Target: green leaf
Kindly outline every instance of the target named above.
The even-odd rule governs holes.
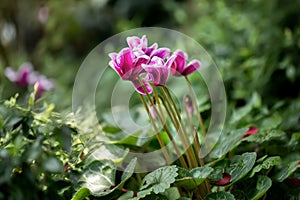
[[[121,177],[121,182],[125,182],[127,180],[131,177],[134,171],[136,164],[137,158],[133,158],[124,170],[124,171]]]
[[[150,173],[145,176],[142,182],[142,187],[139,189],[143,190],[146,189],[150,189],[156,194],[163,192],[170,187],[171,184],[175,182],[175,178],[178,174],[177,172],[178,170],[175,165],[171,166],[162,167]]]
[[[43,160],[43,166],[44,170],[45,170],[52,173],[61,173],[63,170],[63,165],[61,161],[55,157],[49,157],[51,158],[47,158],[44,162]]]
[[[241,139],[248,129],[246,128],[242,128],[244,129],[240,129],[232,131],[227,133],[223,132],[221,135],[219,140],[209,155],[211,157],[209,158],[218,159],[222,157],[241,143]]]
[[[30,147],[26,152],[25,154],[27,161],[31,162],[32,161],[38,159],[39,156],[43,153],[42,144],[45,139],[43,136],[39,136]]]
[[[300,169],[299,161],[295,161],[290,163],[289,164],[288,166],[284,166],[284,168],[275,175],[274,179],[279,182],[282,182],[283,181],[296,171],[299,167]]]
[[[93,150],[92,152],[88,157],[86,162],[92,161],[95,160],[111,160],[117,163],[122,161],[129,151],[128,149],[124,149],[112,144],[108,144],[103,143],[99,144],[98,144],[90,148],[94,149]]]
[[[142,198],[146,197],[146,196],[151,194],[153,190],[153,188],[148,188],[150,189],[147,189],[137,192],[137,197],[131,198],[127,200],[138,200]]]
[[[271,117],[265,118],[261,123],[261,127],[264,127],[262,128],[266,127],[268,129],[275,128],[279,126],[282,121],[282,118],[278,113],[274,112],[276,113],[272,113]]]
[[[120,134],[120,137],[121,135],[120,139],[117,139],[117,137],[113,140],[108,143],[111,144],[118,144],[125,145],[136,146],[138,142],[140,134],[143,132],[141,131],[139,131],[131,135],[127,136],[126,134],[125,138],[123,133]]]
[[[138,199],[146,197],[146,196],[151,194],[153,190],[153,188],[148,188],[150,189],[143,190],[138,192],[137,195]]]
[[[76,192],[71,200],[82,200],[89,196],[90,194],[90,192],[88,188],[82,187],[84,188],[81,188]]]
[[[215,192],[208,195],[203,199],[205,200],[235,200],[234,196],[230,193],[222,191],[218,191],[220,192]]]
[[[171,200],[174,200],[180,198],[180,194],[178,190],[178,188],[174,187],[170,187],[172,188],[169,188],[164,192],[161,194],[164,195],[167,199]]]
[[[111,134],[116,133],[117,133],[122,131],[123,130],[118,127],[112,126],[103,126],[102,129],[103,132],[108,133],[113,133]]]
[[[273,139],[281,137],[285,135],[285,132],[284,132],[280,130],[262,130],[255,134],[249,136],[243,139],[245,141],[258,143],[262,143],[270,140]]]
[[[281,161],[281,158],[278,156],[272,156],[274,157],[270,157],[265,160],[260,164],[255,166],[252,170],[250,176],[250,178],[254,176],[254,174],[262,170],[263,169],[270,169],[272,166],[279,165]]]
[[[118,200],[124,200],[135,199],[133,198],[132,198],[134,194],[134,192],[133,191],[129,191],[125,193],[118,198]]]
[[[252,168],[254,166],[256,158],[256,153],[254,152],[248,153],[248,152],[241,155],[237,155],[232,158],[229,166],[226,170],[231,176],[231,183],[229,184],[232,184],[237,181],[244,177]]]
[[[247,199],[252,200],[257,200],[261,198],[268,190],[272,185],[272,183],[271,179],[266,176],[258,176],[258,178],[255,186],[254,184],[248,192],[247,190]]]
[[[103,196],[111,192],[110,187],[115,184],[115,177],[116,171],[115,166],[113,162],[109,160],[103,160],[101,161],[95,161],[89,165],[87,169],[83,172],[81,179],[80,178],[79,183],[82,183],[82,187],[85,187],[89,189],[92,195],[97,196]]]
[[[82,187],[84,187],[88,188],[91,194],[98,197],[107,195],[113,192],[122,188],[124,184],[132,175],[133,174],[136,163],[137,158],[135,158],[131,160],[131,161],[124,170],[124,173],[122,174],[121,181],[118,185],[114,186],[115,185],[115,178],[116,172],[115,165],[112,161],[108,160],[95,161],[89,165],[87,169],[83,172],[82,178],[78,181],[82,183]],[[113,185],[114,187],[112,188]]]
[[[251,99],[245,106],[235,110],[232,115],[230,121],[230,123],[234,123],[239,121],[248,114],[249,114],[254,107],[259,107],[261,103],[261,100],[258,94],[254,92],[251,98]]]
[[[293,133],[290,140],[288,145],[291,146],[297,147],[295,146],[299,145],[300,147],[299,142],[300,144],[300,132],[296,132],[298,133]]]
[[[71,153],[72,138],[72,134],[75,132],[70,127],[66,125],[62,125],[61,127],[58,127],[54,129],[54,133],[56,134],[57,139],[61,144],[64,150],[65,150],[69,153]]]
[[[179,175],[176,180],[176,184],[188,190],[192,190],[194,189],[202,183],[210,174],[213,170],[213,168],[206,166],[202,166],[204,167],[198,167],[190,171],[186,170],[186,172],[181,172],[186,169],[181,169]]]
[[[159,194],[151,194],[142,199],[145,200],[171,200],[169,199],[163,195]]]

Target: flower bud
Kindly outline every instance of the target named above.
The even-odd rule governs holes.
[[[192,99],[190,95],[186,94],[186,96],[185,94],[183,98],[184,104],[184,105],[188,114],[188,115],[192,116],[194,112],[194,108]]]

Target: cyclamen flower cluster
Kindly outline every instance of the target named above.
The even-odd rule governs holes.
[[[17,71],[13,70],[10,66],[5,69],[5,74],[8,79],[12,82],[16,84],[21,87],[27,87],[35,84],[38,83],[38,87],[36,95],[37,99],[38,98],[46,91],[51,90],[54,86],[54,85],[53,81],[48,79],[44,76],[33,70],[33,67],[31,63],[25,63],[21,65],[19,70]]]
[[[179,77],[180,76],[187,76],[195,71],[200,68],[201,64],[200,61],[194,59],[187,64],[188,56],[186,53],[181,50],[177,50],[171,54],[170,49],[164,47],[159,49],[157,42],[148,47],[148,41],[145,35],[140,38],[136,36],[127,37],[127,41],[128,47],[124,48],[118,53],[114,52],[109,54],[110,60],[109,64],[118,74],[123,80],[131,81],[136,91],[143,95],[152,93],[152,88],[151,83],[155,86],[164,86],[169,78],[169,74]]]

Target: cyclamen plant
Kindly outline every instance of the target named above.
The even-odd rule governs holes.
[[[188,62],[188,54],[181,50],[177,50],[171,53],[170,49],[165,47],[159,48],[157,42],[149,47],[146,36],[145,35],[140,38],[136,36],[128,37],[127,42],[128,46],[117,53],[116,52],[108,54],[111,59],[109,64],[123,80],[130,81],[135,89],[139,94],[141,100],[146,110],[165,158],[168,165],[172,164],[171,153],[164,148],[166,145],[162,138],[158,126],[158,122],[162,125],[165,132],[167,133],[169,140],[172,144],[182,167],[186,169],[192,169],[199,166],[203,166],[204,162],[201,157],[200,149],[203,142],[199,142],[198,129],[191,124],[191,117],[196,113],[199,123],[203,139],[206,135],[206,131],[199,111],[197,107],[196,99],[190,82],[187,76],[198,70],[201,66],[201,61],[194,59]],[[183,98],[183,113],[180,112],[171,93],[166,85],[167,81],[170,76],[181,77],[185,78],[189,92]],[[181,143],[175,142],[171,128],[175,128],[180,139]],[[210,189],[208,184],[203,184],[204,190],[208,193]],[[186,151],[184,157],[180,152],[180,144]],[[187,125],[182,121],[182,116],[185,113]],[[189,140],[190,136],[194,138],[191,146]],[[170,123],[165,123],[166,116]]]

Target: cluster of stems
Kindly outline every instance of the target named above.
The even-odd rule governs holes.
[[[146,94],[146,95],[139,94],[141,100],[147,112],[163,154],[168,165],[173,163],[171,158],[172,152],[169,152],[168,148],[165,148],[167,144],[163,139],[161,135],[164,131],[166,133],[170,142],[171,142],[177,157],[182,167],[186,169],[192,169],[200,166],[204,166],[205,164],[201,156],[201,145],[206,142],[200,142],[197,127],[192,124],[192,116],[196,114],[202,136],[201,138],[206,138],[206,132],[201,115],[199,111],[195,95],[193,91],[192,86],[188,78],[185,77],[186,82],[189,89],[189,93],[185,95],[182,100],[182,109],[181,113],[170,91],[166,86],[156,86],[152,85],[153,89],[153,93],[149,94],[141,81],[141,84]],[[210,192],[210,186],[206,180],[198,189],[201,197]],[[172,130],[175,130],[180,142],[176,142]],[[159,130],[159,123],[163,128],[163,130]],[[180,151],[183,149],[185,151],[183,155]],[[183,120],[184,115],[187,117]],[[189,138],[192,138],[191,143]]]

